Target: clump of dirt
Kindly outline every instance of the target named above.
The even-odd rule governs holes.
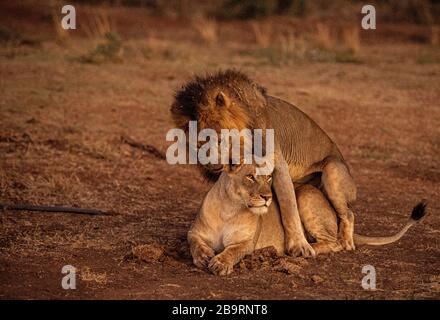
[[[320,283],[324,281],[324,279],[318,275],[313,275],[312,277],[311,275],[311,280],[315,283]]]
[[[138,245],[132,248],[132,250],[131,257],[148,263],[161,262],[165,261],[165,249],[161,246],[157,244],[144,244],[142,245]]]
[[[273,246],[257,250],[253,254],[246,257],[237,265],[240,270],[256,270],[272,268],[277,264],[280,257],[277,252]]]
[[[283,258],[278,259],[277,263],[274,267],[274,270],[280,272],[288,274],[298,274],[301,270],[303,267],[303,265],[297,261],[290,258],[285,257],[281,257]]]
[[[308,264],[307,259],[299,258],[293,258],[279,255],[274,247],[269,247],[257,250],[251,255],[246,257],[237,265],[240,270],[268,270],[268,269],[279,272],[289,274],[295,274],[299,273],[304,266]]]
[[[143,262],[150,263],[161,263],[168,266],[179,266],[183,263],[191,261],[191,257],[189,253],[188,247],[186,243],[181,242],[177,244],[172,246],[161,245],[156,243],[152,243],[133,246],[130,253],[124,257],[124,260],[137,260]]]

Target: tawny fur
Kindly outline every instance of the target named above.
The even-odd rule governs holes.
[[[352,215],[348,205],[356,199],[356,188],[346,164],[336,145],[318,125],[298,108],[280,99],[271,96],[260,86],[240,72],[230,70],[205,77],[197,77],[177,92],[171,110],[176,126],[186,129],[190,120],[198,120],[198,129],[211,128],[218,132],[222,129],[275,129],[275,150],[274,189],[279,202],[283,224],[286,236],[286,252],[291,255],[314,256],[314,250],[307,242],[302,229],[296,201],[293,183],[298,184],[308,183],[317,173],[322,173],[322,184],[327,196],[331,201],[337,212],[340,220],[340,236],[346,249],[354,249]],[[215,179],[222,167],[205,165],[203,169],[208,176]]]

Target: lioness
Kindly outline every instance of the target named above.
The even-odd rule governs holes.
[[[285,249],[284,232],[277,201],[273,201],[271,188],[272,180],[272,175],[256,175],[256,166],[248,164],[233,166],[226,166],[218,180],[204,198],[200,211],[188,234],[188,240],[194,264],[200,268],[208,267],[211,272],[218,275],[226,275],[231,273],[235,264],[239,262],[243,257],[257,249],[271,246],[275,247],[279,254],[283,254]],[[311,185],[302,185],[296,190],[300,216],[310,242],[316,253],[336,252],[344,249],[337,237],[338,232],[337,215],[327,199],[318,188]],[[411,226],[425,215],[425,203],[419,203],[413,210],[409,220],[403,228],[393,236],[385,237],[370,237],[353,234],[355,244],[383,245],[399,240]]]

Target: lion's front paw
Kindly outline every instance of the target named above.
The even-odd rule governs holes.
[[[306,258],[311,257],[315,257],[316,255],[315,251],[311,245],[308,242],[304,241],[301,242],[297,241],[288,241],[286,244],[286,253],[291,256],[295,257],[300,256],[302,256]]]
[[[218,255],[211,259],[211,260],[208,266],[209,269],[213,274],[222,276],[227,275],[229,275],[233,270],[233,265],[226,256]]]
[[[206,246],[200,246],[194,250],[192,254],[193,258],[193,262],[196,266],[200,268],[204,268],[208,266],[208,264],[211,259],[211,258],[215,256],[215,252],[210,248]]]

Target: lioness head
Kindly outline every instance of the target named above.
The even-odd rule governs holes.
[[[225,191],[234,202],[235,200],[237,205],[245,207],[254,213],[259,215],[267,213],[269,207],[272,202],[272,192],[271,188],[272,180],[272,174],[266,175],[257,175],[256,172],[257,167],[252,164],[243,164],[239,165],[227,165],[223,174],[225,182]]]

